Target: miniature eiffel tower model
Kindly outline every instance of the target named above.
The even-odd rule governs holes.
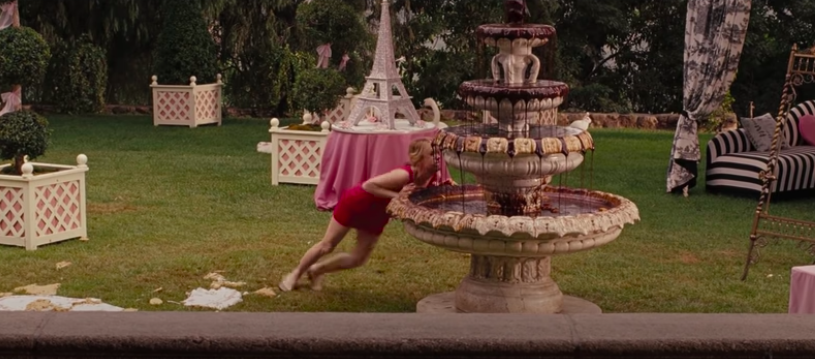
[[[361,93],[357,97],[347,119],[356,125],[364,119],[369,109],[373,109],[380,122],[387,124],[390,130],[395,130],[395,117],[397,110],[413,125],[420,118],[408,95],[396,68],[392,37],[391,19],[389,9],[389,0],[382,0],[381,13],[375,57],[371,73],[366,78],[366,82]]]

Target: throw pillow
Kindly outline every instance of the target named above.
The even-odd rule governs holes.
[[[811,115],[805,115],[800,118],[798,124],[800,136],[803,138],[806,143],[812,146],[815,146],[815,116]]]
[[[771,147],[776,122],[772,115],[767,113],[761,116],[753,118],[741,118],[740,123],[745,130],[748,138],[757,151],[769,151]],[[782,148],[786,147],[782,142]]]

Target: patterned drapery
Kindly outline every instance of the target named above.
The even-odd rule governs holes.
[[[751,0],[689,0],[686,18],[684,65],[684,85],[683,112],[680,117],[674,137],[667,177],[667,192],[686,190],[695,186],[697,177],[697,165],[701,157],[697,129],[698,121],[706,119],[721,103],[735,76],[748,27],[751,5]]]

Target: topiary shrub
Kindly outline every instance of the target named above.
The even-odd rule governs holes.
[[[16,85],[30,86],[39,84],[44,77],[51,55],[49,46],[40,34],[28,27],[9,27],[0,32],[0,84],[5,86]]]
[[[313,113],[323,114],[327,110],[333,109],[338,103],[345,93],[345,81],[338,71],[330,68],[323,69],[313,68],[309,68],[297,73],[294,88],[294,103],[297,109],[305,109]]]
[[[48,146],[50,137],[50,131],[48,128],[48,121],[43,117],[32,111],[25,110],[5,114],[0,117],[0,159],[14,161],[13,174],[21,175],[25,156],[34,159],[44,154]]]
[[[360,86],[370,68],[370,64],[364,62],[359,53],[373,43],[374,37],[366,27],[363,15],[345,0],[315,0],[310,2],[303,2],[297,7],[296,16],[297,29],[304,40],[300,47],[308,48],[311,53],[316,55],[316,47],[322,44],[331,43],[332,55],[330,67],[337,68],[344,54],[349,54],[350,60],[345,70],[340,73],[345,77],[346,85],[355,86]]]
[[[102,48],[93,44],[89,36],[83,35],[76,40],[69,42],[60,42],[54,49],[53,55],[48,68],[46,79],[46,86],[49,90],[51,102],[55,104],[58,111],[68,113],[97,113],[104,109],[108,69],[106,54]]]
[[[218,71],[217,60],[217,48],[202,14],[202,9],[199,1],[181,0],[165,0],[161,8],[162,28],[157,40],[153,56],[153,71],[158,78],[159,83],[183,85],[189,84],[190,76],[196,76],[198,83],[214,83]]]

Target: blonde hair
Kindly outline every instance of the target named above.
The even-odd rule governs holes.
[[[409,146],[409,151],[408,149],[410,165],[415,166],[423,159],[425,154],[428,151],[426,150],[431,148],[431,143],[429,139],[425,138],[421,138],[412,141]]]

